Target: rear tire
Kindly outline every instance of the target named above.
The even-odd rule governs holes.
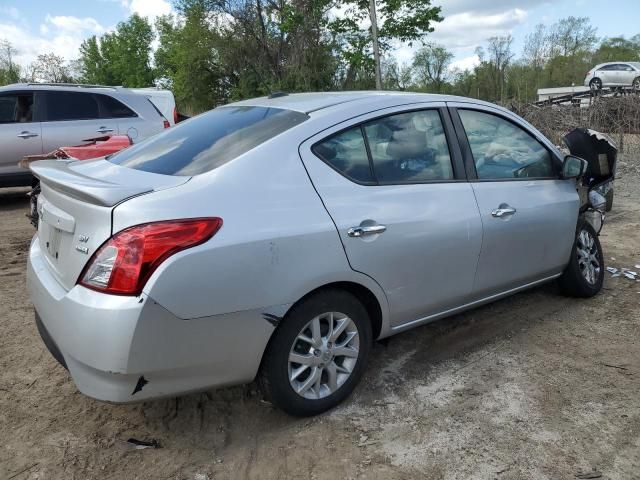
[[[565,295],[573,297],[587,298],[595,295],[602,289],[605,268],[602,250],[597,233],[588,222],[581,220],[578,225],[569,263],[559,280],[560,288]]]
[[[339,404],[353,391],[365,371],[372,340],[371,324],[366,310],[356,297],[342,290],[324,290],[306,298],[292,308],[275,331],[265,353],[259,377],[259,383],[265,398],[287,413],[296,416],[310,416],[319,414]]]
[[[589,86],[591,89],[592,90],[596,90],[598,91],[602,89],[602,81],[598,78],[594,78],[590,81]]]

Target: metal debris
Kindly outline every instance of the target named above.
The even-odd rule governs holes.
[[[582,480],[591,479],[597,479],[602,478],[602,473],[596,470],[592,470],[594,471],[583,473],[576,473],[575,477]]]
[[[133,438],[129,438],[126,442],[131,448],[136,450],[140,449],[153,448],[162,448],[157,440],[145,441],[140,440]]]
[[[611,274],[611,278],[615,278],[623,276],[630,280],[635,281],[640,281],[640,276],[637,271],[624,267],[617,268],[615,267],[606,267],[606,270]],[[634,268],[638,268],[637,264]]]

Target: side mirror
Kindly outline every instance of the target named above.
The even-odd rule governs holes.
[[[587,161],[581,158],[571,155],[567,155],[564,159],[562,167],[562,178],[565,179],[578,178],[584,175],[586,172],[588,165]]]

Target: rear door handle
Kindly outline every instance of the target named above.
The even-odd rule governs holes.
[[[491,213],[493,217],[500,218],[508,216],[510,216],[516,213],[516,209],[506,204],[501,204],[498,208],[493,210]]]
[[[105,133],[109,133],[114,131],[114,129],[105,127],[106,126],[100,126],[96,131],[96,132],[104,134]]]
[[[380,234],[386,231],[386,226],[382,225],[373,225],[369,226],[359,226],[350,228],[347,232],[348,237],[361,237],[371,235]]]
[[[21,138],[25,139],[40,136],[36,133],[35,133],[27,131],[24,131],[17,135],[20,139]]]

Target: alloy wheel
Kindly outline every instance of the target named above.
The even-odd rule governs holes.
[[[360,336],[356,325],[351,318],[341,312],[327,312],[313,318],[298,334],[289,353],[288,364],[288,376],[291,387],[299,395],[308,399],[319,399],[327,397],[337,391],[347,380],[351,375],[358,361],[360,341]]]
[[[587,282],[592,285],[596,284],[600,275],[601,267],[601,263],[595,238],[593,236],[588,230],[581,230],[576,241],[576,253],[579,267],[581,273]]]

